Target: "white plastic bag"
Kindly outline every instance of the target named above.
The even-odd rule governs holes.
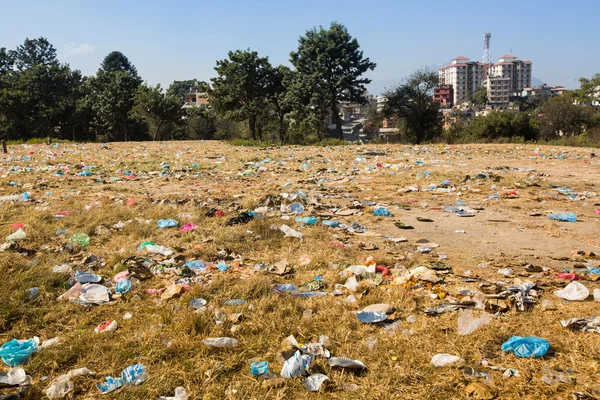
[[[478,328],[487,324],[492,321],[493,317],[490,313],[485,312],[478,318],[474,317],[471,310],[464,310],[461,314],[458,319],[458,329],[457,331],[458,335],[467,335],[473,332]]]
[[[431,361],[432,365],[436,367],[453,366],[461,366],[465,364],[465,360],[458,356],[447,354],[440,353],[433,356]]]
[[[589,295],[589,290],[582,284],[578,282],[574,281],[567,285],[563,290],[554,291],[554,294],[563,299],[574,301],[582,301],[586,299]]]

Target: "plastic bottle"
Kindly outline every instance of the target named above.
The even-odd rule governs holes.
[[[238,346],[238,340],[233,338],[225,337],[219,337],[217,338],[208,338],[201,341],[204,345],[209,347],[216,348],[234,348]]]

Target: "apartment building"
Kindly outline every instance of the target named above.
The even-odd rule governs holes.
[[[434,89],[434,101],[438,102],[441,107],[445,108],[452,107],[454,98],[454,91],[452,85],[442,85]]]
[[[522,61],[517,59],[517,57],[508,54],[499,58],[498,62],[490,67],[490,76],[509,78],[511,79],[510,84],[510,89],[512,93],[518,93],[523,91],[523,89],[531,87],[532,71],[532,61]]]
[[[451,64],[440,68],[438,72],[439,76],[440,86],[445,85],[451,85],[453,89],[453,94],[452,103],[455,105],[468,101],[473,95],[478,87],[482,86],[483,80],[484,63],[474,62],[468,58],[463,56],[459,56],[451,61]]]
[[[532,62],[519,60],[514,56],[508,54],[499,58],[497,63],[488,65],[478,62],[472,62],[469,58],[462,56],[453,59],[449,65],[441,67],[438,72],[440,85],[450,85],[453,89],[453,104],[458,105],[472,98],[477,88],[485,85],[488,89],[488,98],[497,101],[506,99],[506,105],[509,99],[505,95],[507,85],[509,96],[520,93],[526,88],[531,87],[532,71]],[[501,79],[483,80],[486,68],[489,72],[489,78],[503,78]]]
[[[512,78],[508,77],[496,76],[490,76],[486,81],[487,90],[488,96],[488,104],[493,106],[508,105],[511,93]]]
[[[202,91],[197,87],[193,87],[187,95],[183,108],[187,108],[204,106],[208,105],[208,93]]]

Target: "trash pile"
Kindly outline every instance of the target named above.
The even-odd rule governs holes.
[[[600,197],[594,190],[598,161],[584,149],[535,148],[531,146],[373,146],[248,148],[219,143],[164,143],[14,145],[0,163],[0,199],[3,209],[3,240],[0,244],[1,304],[0,399],[99,397],[186,399],[206,396],[215,398],[276,396],[384,397],[400,389],[402,398],[425,398],[434,392],[445,398],[510,398],[520,395],[516,388],[526,385],[550,398],[600,399],[594,376],[587,375],[598,349],[579,345],[600,333],[600,317],[594,309],[600,300],[600,255],[596,254],[595,226],[600,217]],[[589,182],[572,181],[568,170],[586,170]],[[401,388],[388,386],[395,379],[402,379]]]

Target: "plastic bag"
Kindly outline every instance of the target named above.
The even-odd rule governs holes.
[[[159,400],[188,400],[189,396],[188,395],[183,387],[176,387],[174,396],[161,396],[160,395]]]
[[[280,230],[284,233],[286,237],[294,237],[300,239],[304,238],[303,237],[303,234],[294,230],[285,224],[280,227]]]
[[[563,290],[554,291],[554,294],[561,298],[572,301],[582,301],[586,299],[589,295],[589,290],[582,284],[578,282],[573,281],[567,285]]]
[[[26,239],[27,236],[23,229],[19,228],[17,231],[10,235],[6,237],[6,240],[9,241],[16,241]]]
[[[520,357],[542,357],[548,352],[550,345],[548,341],[542,338],[532,336],[526,337],[513,336],[506,342],[502,346],[502,350],[505,352],[511,352]]]
[[[39,338],[35,337],[28,340],[20,340],[14,339],[4,344],[0,349],[0,357],[4,363],[11,367],[16,367],[29,361],[32,355],[37,349],[39,342]]]
[[[128,279],[122,279],[117,282],[117,283],[115,287],[115,291],[120,294],[122,294],[126,293],[130,291],[132,287],[132,282]]]
[[[478,318],[474,317],[471,310],[464,310],[461,314],[458,319],[458,335],[467,335],[473,332],[478,328],[487,324],[492,321],[493,317],[490,313],[485,312]]]
[[[432,365],[436,367],[453,366],[461,366],[465,364],[465,360],[458,356],[453,355],[449,354],[440,353],[433,356],[431,360]]]
[[[90,238],[87,234],[81,233],[76,233],[71,237],[70,242],[76,243],[84,247],[89,245],[90,243]]]
[[[577,220],[577,215],[572,212],[568,212],[570,213],[551,214],[547,215],[548,219],[566,222],[576,222]]]
[[[380,207],[375,210],[372,215],[375,216],[393,217],[395,215],[393,214],[385,208],[384,207]]]
[[[320,389],[324,382],[330,380],[327,376],[323,374],[318,373],[312,375],[305,379],[303,383],[304,386],[311,392],[316,392]]]
[[[176,227],[180,226],[179,225],[179,224],[176,220],[172,219],[166,219],[164,220],[158,220],[157,223],[158,228],[161,229]]]
[[[307,370],[311,367],[313,360],[312,356],[306,355],[302,355],[300,351],[296,351],[294,355],[285,361],[281,371],[281,377],[288,379],[307,375]]]

